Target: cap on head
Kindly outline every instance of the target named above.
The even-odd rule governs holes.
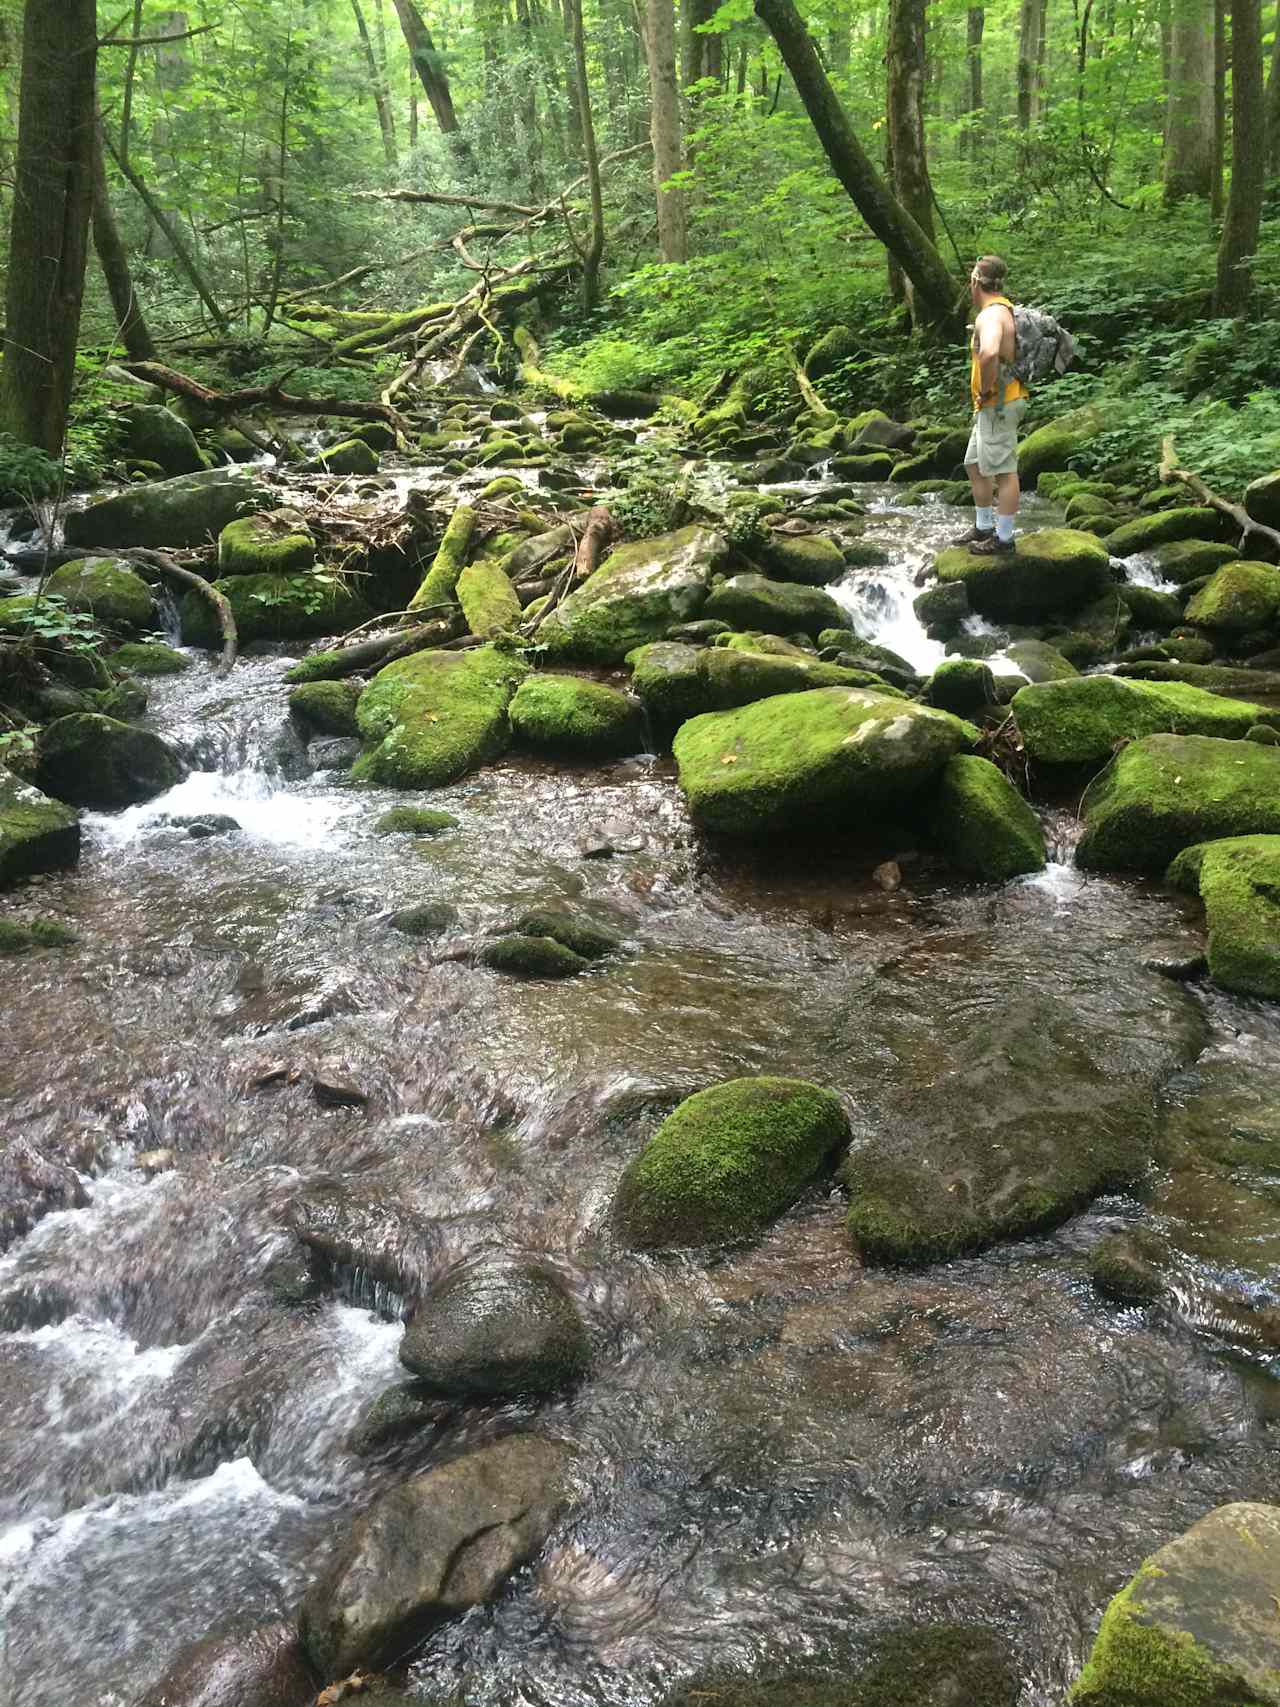
[[[994,255],[980,256],[975,263],[972,274],[972,282],[985,292],[998,294],[1004,291],[1008,272],[1008,265],[1001,257]]]

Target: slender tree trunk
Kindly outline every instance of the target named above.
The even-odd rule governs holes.
[[[398,166],[398,153],[395,136],[394,120],[388,91],[369,33],[360,0],[350,0],[363,50],[370,74],[372,90],[380,126],[386,165],[394,171]]]
[[[681,126],[675,51],[675,21],[673,0],[647,0],[645,37],[651,96],[651,129],[660,254],[666,262],[683,262],[687,257],[687,240],[683,189],[663,189],[664,184],[683,168]]]
[[[945,330],[956,332],[963,326],[958,289],[936,248],[909,213],[899,205],[862,147],[829,80],[793,0],[754,0],[754,10],[775,40],[837,177],[876,236],[883,242],[914,287],[916,304],[921,314]]]
[[[1214,0],[1173,0],[1171,16],[1170,67],[1167,96],[1164,163],[1164,199],[1170,205],[1187,196],[1210,198],[1213,180],[1214,104]]]
[[[739,48],[736,78],[736,96],[741,99],[745,94],[747,86],[748,50],[747,44],[743,43]]]
[[[98,118],[99,133],[94,142],[92,228],[94,245],[111,300],[121,340],[130,360],[151,361],[156,360],[156,350],[142,312],[133,282],[126,251],[120,236],[111,202],[104,161],[105,146],[101,135],[102,125]]]
[[[1039,0],[1039,11],[1037,23],[1036,66],[1034,89],[1034,118],[1038,121],[1043,117],[1046,105],[1047,85],[1048,0]]]
[[[414,68],[433,111],[439,130],[450,143],[459,162],[469,172],[474,172],[475,164],[469,145],[464,137],[454,108],[449,81],[439,54],[414,0],[393,0]]]
[[[582,8],[582,0],[568,0],[579,111],[582,122],[584,147],[590,195],[591,231],[586,249],[582,254],[584,307],[589,310],[596,306],[599,294],[599,273],[604,250],[605,231],[600,166],[589,90]]]
[[[1271,175],[1280,174],[1280,0],[1278,0],[1274,29],[1270,67],[1266,91],[1267,129],[1267,151],[1268,169]]]
[[[1216,230],[1222,219],[1225,206],[1224,172],[1226,139],[1226,97],[1227,53],[1225,0],[1214,0],[1213,125],[1213,165],[1211,185],[1211,222]]]
[[[1017,120],[1019,129],[1028,130],[1034,121],[1036,108],[1035,90],[1040,10],[1040,0],[1020,0],[1018,51],[1016,71],[1017,91]]]
[[[88,252],[95,150],[97,21],[94,0],[27,0],[24,21],[19,127],[8,263],[3,374],[0,380],[0,425],[18,439],[58,457],[62,449],[70,403]]]
[[[220,330],[225,333],[229,327],[227,317],[215,299],[192,252],[175,220],[170,217],[132,165],[121,160],[110,139],[104,132],[104,141],[118,168],[142,201],[149,215],[172,250],[174,257]]]
[[[967,12],[967,58],[969,78],[969,101],[970,129],[968,135],[968,153],[971,158],[979,158],[981,151],[981,136],[983,128],[983,65],[982,48],[985,23],[985,11],[981,6],[969,8]]]
[[[411,151],[417,148],[419,137],[419,127],[420,123],[418,83],[415,70],[411,64],[410,69],[409,109],[408,127],[409,131],[409,146]]]
[[[125,74],[120,126],[120,153],[123,160],[128,161],[131,146],[132,112],[138,57],[140,49],[137,43],[142,34],[143,0],[134,0],[131,33],[132,44],[129,48]]]
[[[926,0],[890,0],[886,62],[886,157],[888,181],[899,203],[912,217],[930,242],[934,241],[933,200],[926,155],[923,102],[926,73]],[[914,319],[913,292],[909,281],[891,257],[889,271],[890,292],[897,298],[905,299]]]
[[[1232,112],[1231,183],[1222,237],[1219,248],[1213,312],[1222,317],[1243,313],[1252,290],[1251,261],[1257,247],[1265,182],[1265,97],[1262,67],[1262,40],[1260,0],[1231,0]]]

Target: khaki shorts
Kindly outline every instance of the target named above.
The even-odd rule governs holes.
[[[980,475],[989,477],[1017,472],[1017,439],[1019,426],[1028,404],[1025,398],[1006,403],[1002,408],[988,407],[976,412],[964,460],[966,465],[977,464]]]

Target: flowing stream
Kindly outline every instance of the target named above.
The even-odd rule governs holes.
[[[187,748],[198,768],[170,795],[114,816],[89,816],[81,869],[30,884],[5,905],[57,914],[81,933],[79,949],[5,962],[0,1099],[4,1127],[82,1169],[91,1202],[48,1217],[0,1258],[0,1698],[11,1707],[126,1707],[188,1642],[224,1622],[286,1615],[346,1517],[399,1478],[517,1425],[575,1442],[590,1497],[503,1597],[435,1634],[411,1672],[423,1701],[486,1707],[647,1707],[704,1667],[856,1660],[881,1631],[914,1620],[978,1620],[1006,1634],[1021,1660],[1024,1707],[1062,1703],[1106,1600],[1153,1548],[1226,1499],[1280,1497],[1274,1338],[1257,1329],[1280,1276],[1279,1173],[1153,1175],[1147,1200],[1105,1199],[1055,1232],[917,1273],[860,1268],[847,1245],[840,1191],[817,1187],[751,1249],[657,1260],[618,1248],[605,1222],[614,1182],[658,1116],[696,1087],[743,1073],[782,1072],[827,1082],[870,1110],[878,1084],[1013,993],[1034,992],[1093,1023],[1157,989],[1204,1030],[1205,1052],[1162,1098],[1184,1135],[1280,1127],[1280,1017],[1274,1009],[1158,978],[1143,966],[1154,942],[1187,936],[1188,905],[1150,886],[1077,874],[1070,812],[1046,812],[1057,859],[1042,876],[999,887],[962,883],[918,849],[842,842],[758,852],[709,849],[691,833],[669,761],[647,755],[595,771],[509,758],[432,797],[461,827],[429,842],[373,835],[372,821],[399,798],[311,770],[285,715],[284,657],[255,655],[220,679],[208,661],[154,686],[148,723]],[[348,1271],[303,1305],[286,1295],[300,1217],[357,1225],[415,1284],[490,1253],[544,1255],[566,1278],[593,1334],[594,1373],[576,1392],[539,1410],[462,1406],[381,1458],[356,1456],[348,1438],[365,1404],[398,1379],[398,1295],[383,1277]],[[565,985],[507,980],[392,929],[389,914],[426,899],[456,904],[461,939],[547,899],[570,901],[626,937],[628,953]],[[910,616],[913,572],[958,525],[955,510],[878,514],[867,531],[894,543],[891,569],[859,572],[837,593],[862,629],[928,668],[941,653]],[[1181,1254],[1176,1304],[1124,1310],[1094,1293],[1084,1259],[1103,1231],[1142,1216],[1159,1221]],[[197,840],[170,817],[228,813],[240,830]],[[899,858],[903,887],[886,894],[870,874],[887,854]],[[582,836],[608,840],[613,857],[583,858]],[[1244,1313],[1223,1320],[1224,1288]]]

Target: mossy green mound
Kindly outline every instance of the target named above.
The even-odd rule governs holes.
[[[1108,1605],[1086,1667],[1069,1695],[1072,1707],[1276,1707],[1280,1702],[1280,1655],[1277,1651],[1275,1589],[1280,1580],[1280,1506],[1243,1503],[1220,1506],[1146,1560],[1134,1578]]]
[[[1169,541],[1157,547],[1154,554],[1157,566],[1165,579],[1181,584],[1213,572],[1229,563],[1239,560],[1239,551],[1229,544],[1192,538]]]
[[[933,565],[940,584],[963,584],[972,610],[991,619],[1034,622],[1080,609],[1108,589],[1110,574],[1108,550],[1097,538],[1081,531],[1063,528],[1019,534],[1012,556],[978,556],[963,547],[951,547],[941,553]]]
[[[531,746],[586,757],[615,757],[638,752],[644,745],[643,721],[639,706],[625,694],[603,684],[573,676],[542,674],[528,677],[517,691],[510,705],[511,727],[516,738]]]
[[[790,535],[765,527],[746,552],[767,575],[778,580],[814,586],[822,586],[843,576],[847,567],[844,555],[833,541],[819,534]]]
[[[1089,869],[1163,873],[1178,852],[1198,842],[1244,835],[1280,833],[1280,750],[1245,740],[1158,734],[1130,743],[1089,787],[1082,806],[1087,828],[1078,848],[1078,864]]]
[[[500,937],[483,944],[476,954],[478,962],[492,970],[516,976],[540,979],[559,979],[575,976],[588,968],[590,962],[554,938],[524,935],[516,933]]]
[[[442,810],[406,807],[396,807],[383,814],[374,822],[373,829],[378,834],[433,835],[458,826],[458,820],[451,814]]]
[[[55,798],[83,807],[110,809],[144,801],[175,785],[182,777],[182,766],[173,750],[155,734],[100,714],[83,713],[57,718],[40,736],[36,780],[38,787]]]
[[[162,642],[150,641],[126,642],[110,655],[109,662],[111,666],[139,676],[156,676],[180,673],[190,667],[192,660]]]
[[[353,778],[404,788],[442,787],[505,751],[510,739],[508,704],[528,669],[521,661],[491,646],[460,653],[425,651],[390,663],[373,678],[358,701],[358,729],[368,745],[352,771]]]
[[[1107,548],[1111,555],[1123,558],[1154,549],[1169,542],[1188,540],[1204,540],[1212,537],[1218,530],[1220,519],[1216,511],[1203,507],[1183,506],[1158,511],[1124,524],[1107,536]]]
[[[179,476],[205,469],[209,465],[190,427],[167,407],[158,404],[132,403],[126,409],[124,415],[126,453],[130,459],[153,462],[168,476]]]
[[[456,593],[469,629],[475,635],[489,640],[501,632],[514,630],[521,620],[522,609],[518,595],[508,576],[497,561],[481,560],[461,569],[456,585]]]
[[[704,828],[735,835],[754,836],[856,821],[869,813],[909,807],[955,753],[973,744],[978,731],[953,716],[869,689],[823,688],[761,700],[736,710],[695,717],[681,727],[673,743],[681,782],[694,820]]]
[[[1061,417],[1029,434],[1020,444],[1018,460],[1019,472],[1024,484],[1033,488],[1042,474],[1068,471],[1073,457],[1080,453],[1105,429],[1105,417],[1102,411],[1089,405]]]
[[[926,685],[923,697],[926,704],[967,717],[996,702],[996,688],[992,671],[986,663],[978,659],[948,658],[937,666]]]
[[[273,490],[244,470],[217,468],[161,482],[144,484],[68,513],[64,522],[67,547],[196,547],[216,538],[228,523],[247,512],[269,508],[275,500]]]
[[[363,476],[378,473],[379,457],[375,449],[360,438],[349,438],[321,452],[303,466],[302,472],[342,476]]]
[[[734,645],[702,649],[662,641],[632,654],[633,686],[657,727],[669,732],[690,718],[708,712],[734,709],[766,698],[824,687],[864,687],[888,697],[901,697],[898,691],[873,673],[822,662],[793,648],[784,653],[741,649]]]
[[[1006,648],[1006,654],[1031,684],[1071,679],[1079,675],[1077,668],[1054,647],[1043,641],[1024,640],[1014,642]]]
[[[1172,885],[1199,894],[1204,903],[1208,930],[1208,962],[1210,974],[1218,984],[1237,993],[1280,999],[1280,834],[1231,837],[1185,848],[1170,865],[1166,878]]]
[[[455,927],[458,921],[458,909],[449,902],[431,901],[397,911],[390,919],[391,926],[403,934],[419,938],[435,937]]]
[[[933,793],[929,813],[930,831],[952,862],[961,869],[988,880],[1001,881],[1043,869],[1046,862],[1044,837],[1034,810],[993,763],[977,756],[958,754],[944,766]]]
[[[142,628],[152,623],[153,599],[150,588],[127,560],[103,557],[84,559],[62,565],[48,578],[47,591],[62,598],[70,609],[89,612],[101,623],[124,628]]]
[[[313,682],[294,687],[289,694],[290,711],[317,731],[340,736],[357,734],[356,707],[363,685],[351,680]]]
[[[516,922],[515,933],[526,936],[550,938],[560,943],[585,960],[598,960],[618,952],[622,946],[622,939],[614,932],[607,930],[581,915],[559,907],[545,906],[531,909]]]
[[[477,519],[475,510],[467,504],[458,504],[443,535],[430,569],[412,598],[408,607],[411,611],[435,610],[456,600],[457,583],[470,551]]]
[[[1125,583],[1115,590],[1129,611],[1134,626],[1141,630],[1166,633],[1184,621],[1181,601],[1173,594],[1139,584]]]
[[[830,595],[816,588],[777,582],[757,574],[739,574],[728,579],[712,591],[705,604],[705,615],[726,621],[736,628],[760,630],[776,634],[802,633],[816,635],[824,629],[839,626],[842,615],[841,609]]]
[[[61,801],[52,799],[0,766],[0,885],[7,885],[20,878],[76,864],[80,851],[80,826],[78,813]]]
[[[293,639],[333,633],[358,625],[372,614],[358,594],[342,580],[314,575],[238,574],[212,583],[230,603],[241,644],[260,639]],[[193,591],[184,595],[179,608],[183,644],[207,647],[221,646],[221,632],[211,602]]]
[[[753,1235],[790,1205],[848,1136],[848,1122],[838,1099],[829,1091],[796,1079],[764,1077],[731,1080],[697,1093],[680,1104],[624,1172],[612,1205],[614,1222],[626,1243],[646,1249],[721,1244]]]
[[[1226,565],[1215,572],[1206,586],[1193,596],[1186,608],[1186,621],[1216,633],[1230,635],[1273,630],[1280,626],[1280,568],[1260,562],[1240,561]]]
[[[1216,694],[1226,695],[1236,699],[1268,698],[1280,696],[1280,671],[1267,671],[1240,666],[1175,661],[1168,659],[1151,659],[1118,666],[1116,673],[1121,677],[1145,681],[1182,682]]]
[[[281,510],[242,518],[228,524],[218,537],[218,574],[226,576],[249,574],[290,574],[312,568],[316,555],[315,541],[297,511]]]
[[[1241,739],[1249,728],[1263,719],[1256,705],[1223,697],[1180,682],[1148,682],[1108,674],[1030,685],[1016,693],[1011,708],[1025,751],[1035,763],[1053,766],[1099,765],[1110,759],[1122,743],[1159,733],[1213,736],[1228,740]]]
[[[723,536],[702,526],[692,526],[658,538],[623,546],[613,552],[601,567],[544,619],[536,631],[535,642],[545,647],[549,658],[603,664],[619,664],[635,647],[661,639],[671,626],[701,615],[713,575],[726,564],[730,550]]]

